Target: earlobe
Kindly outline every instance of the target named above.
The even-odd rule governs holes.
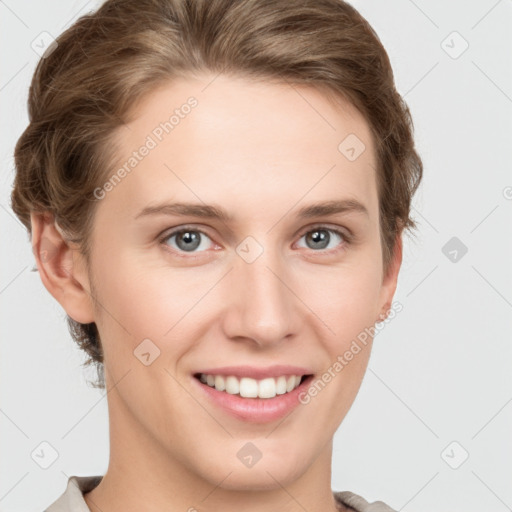
[[[32,238],[32,248],[41,279],[45,287],[62,306],[68,315],[76,321],[84,324],[94,322],[93,300],[91,296],[89,281],[84,261],[76,247],[65,239],[62,232],[56,225],[52,213],[37,213],[31,212]]]

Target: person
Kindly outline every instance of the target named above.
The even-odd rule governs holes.
[[[367,367],[376,326],[396,311],[393,302],[402,256],[402,235],[415,227],[409,206],[422,177],[422,162],[415,148],[410,110],[396,90],[389,58],[376,33],[354,7],[340,0],[107,0],[96,12],[82,16],[55,41],[39,63],[33,77],[28,100],[30,123],[16,144],[12,207],[30,234],[38,271],[45,287],[65,310],[71,335],[98,370],[97,386],[108,391],[110,458],[106,475],[70,476],[66,490],[46,511],[144,511],[283,510],[384,512],[394,510],[381,500],[370,503],[356,492],[331,490],[332,439],[355,399]]]

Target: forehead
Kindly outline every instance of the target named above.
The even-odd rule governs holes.
[[[146,96],[134,107],[127,125],[119,129],[116,135],[116,170],[122,167],[128,172],[107,196],[109,204],[120,203],[133,210],[164,198],[171,199],[231,202],[234,207],[271,205],[273,200],[279,200],[283,206],[295,204],[304,197],[310,200],[348,197],[364,199],[369,210],[376,208],[375,150],[369,126],[357,109],[341,99],[335,103],[317,88],[212,75],[187,79],[180,79],[161,85]]]

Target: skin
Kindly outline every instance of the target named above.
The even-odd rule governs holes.
[[[338,510],[331,492],[332,437],[353,403],[361,384],[371,351],[371,341],[306,405],[299,405],[286,419],[268,423],[247,423],[226,414],[192,387],[192,374],[201,368],[243,364],[261,367],[279,363],[306,366],[317,376],[326,371],[366,327],[372,326],[391,305],[403,253],[399,235],[388,271],[384,273],[379,223],[375,152],[368,124],[355,108],[340,100],[335,104],[317,89],[224,76],[203,75],[162,85],[139,102],[128,126],[116,133],[118,161],[120,166],[167,115],[193,95],[199,103],[97,206],[89,268],[75,246],[65,241],[49,216],[32,214],[34,252],[43,283],[70,316],[81,323],[96,322],[103,342],[110,427],[110,464],[100,485],[84,497],[92,512],[213,510],[234,511],[315,511]],[[226,209],[234,218],[232,223],[189,216],[163,215],[134,218],[145,206],[168,201],[214,204]],[[295,216],[300,207],[321,201],[353,198],[364,205],[368,214],[352,211],[304,219]],[[159,242],[159,235],[186,224],[205,233],[194,253],[186,252],[176,236]],[[351,243],[332,232],[326,248],[318,248],[306,235],[318,226],[352,232]],[[364,142],[366,149],[355,161],[349,161],[337,147],[351,132]],[[132,352],[147,337],[160,349],[160,355],[147,367]],[[264,250],[250,265],[235,250],[250,235]],[[246,468],[236,454],[250,440],[263,456],[252,468]],[[40,258],[41,244],[46,241],[57,249],[53,258]]]

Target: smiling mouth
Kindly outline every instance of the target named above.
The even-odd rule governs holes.
[[[285,375],[274,377],[270,377],[258,380],[248,377],[238,377],[231,375],[217,375],[198,373],[193,376],[202,383],[221,392],[245,398],[252,398],[269,399],[274,398],[279,395],[285,395],[295,389],[312,375]]]

